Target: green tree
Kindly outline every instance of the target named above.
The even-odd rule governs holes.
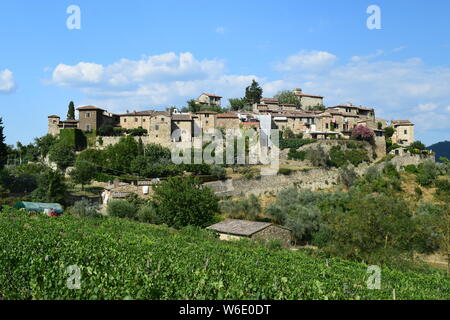
[[[90,162],[82,160],[76,160],[75,165],[74,169],[70,172],[70,175],[72,179],[76,184],[80,184],[82,188],[83,191],[84,189],[84,185],[86,185],[90,183],[95,176],[97,172],[96,170],[96,166]]]
[[[230,110],[234,111],[245,110],[249,107],[245,100],[246,99],[238,98],[230,98],[229,100]]]
[[[66,197],[67,189],[65,184],[63,175],[59,172],[48,169],[41,174],[38,178],[37,182],[38,186],[32,193],[32,199],[35,201],[51,203],[59,203],[65,206],[66,202]]]
[[[73,147],[68,145],[68,144],[62,142],[58,142],[51,147],[49,153],[49,160],[56,163],[59,169],[63,171],[74,164],[75,158],[75,153]]]
[[[138,144],[132,136],[128,136],[126,137],[122,137],[118,143],[110,146],[104,151],[105,167],[109,168],[113,170],[118,171],[125,173],[130,173],[131,169],[131,162],[137,157],[139,149]]]
[[[68,107],[67,120],[75,120],[75,111],[74,102],[72,101],[71,100]]]
[[[393,127],[387,127],[383,130],[385,130],[385,134],[386,138],[391,138],[393,135],[395,131]]]
[[[5,143],[5,137],[3,133],[4,128],[3,125],[3,120],[4,119],[0,118],[0,170],[3,169],[7,162],[8,153],[7,151],[7,147]]]
[[[280,104],[293,104],[297,106],[297,108],[300,108],[301,106],[300,100],[298,98],[294,93],[294,92],[288,90],[284,90],[279,92],[273,97],[276,98],[277,98]]]
[[[218,200],[211,189],[202,186],[197,178],[190,177],[186,178],[174,177],[176,178],[170,178],[155,187],[154,192],[154,202],[161,222],[175,228],[179,228],[190,225],[204,227],[211,223],[215,214],[219,211],[218,204]]]
[[[39,154],[41,158],[45,158],[48,154],[50,150],[51,147],[57,142],[57,138],[52,135],[48,134],[40,138],[36,138],[35,140],[35,144],[37,147]]]
[[[255,80],[253,80],[251,85],[246,88],[245,93],[245,101],[250,104],[259,103],[262,98],[263,90]]]

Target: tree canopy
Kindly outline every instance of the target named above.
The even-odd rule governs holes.
[[[251,85],[246,88],[245,93],[245,99],[249,104],[259,103],[262,98],[263,90],[255,80],[253,80]]]
[[[74,102],[72,101],[71,100],[68,107],[67,120],[75,120],[75,111]]]

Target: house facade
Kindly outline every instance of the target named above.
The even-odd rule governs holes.
[[[394,120],[390,123],[394,129],[394,133],[392,137],[392,143],[401,145],[402,146],[408,146],[414,142],[414,124],[412,123],[408,120]]]

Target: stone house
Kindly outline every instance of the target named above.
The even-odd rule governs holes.
[[[408,120],[394,120],[390,123],[394,129],[394,133],[392,137],[392,142],[398,144],[402,146],[408,146],[412,143],[413,143],[415,139],[414,136],[414,124],[412,123]]]
[[[316,95],[304,94],[301,88],[297,88],[293,90],[293,91],[299,100],[302,108],[303,109],[307,110],[313,107],[319,106],[323,106],[323,101],[324,97]]]
[[[88,132],[96,130],[105,125],[109,125],[116,126],[119,122],[119,116],[114,114],[110,113],[103,109],[95,106],[83,106],[77,108],[79,115],[78,129]]]
[[[200,95],[196,102],[204,105],[208,105],[221,106],[221,101],[222,97],[217,95],[204,93],[201,95]]]
[[[172,114],[171,119],[172,142],[192,142],[193,134],[193,119],[191,114],[182,114]]]
[[[217,114],[216,118],[216,122],[215,124],[216,128],[223,129],[234,129],[239,128],[241,121],[237,113],[223,113],[221,114]]]
[[[282,242],[283,246],[288,247],[292,241],[292,231],[285,227],[266,222],[259,222],[233,219],[229,219],[207,227],[206,229],[215,231],[218,233],[221,240],[238,240],[244,238],[248,238],[257,241],[265,241],[278,240]]]
[[[52,115],[48,117],[48,133],[54,136],[60,135],[59,134],[61,129],[77,129],[79,121],[77,120],[69,120],[61,121],[59,116],[55,115]]]

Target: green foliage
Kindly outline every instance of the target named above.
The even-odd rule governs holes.
[[[384,167],[382,172],[383,172],[384,175],[390,178],[400,178],[400,175],[395,165],[391,163],[387,163]]]
[[[386,267],[382,268],[382,286],[380,290],[368,290],[366,283],[368,277],[366,264],[351,262],[336,258],[326,259],[308,254],[303,251],[271,250],[249,242],[231,243],[213,239],[210,232],[191,228],[176,232],[165,227],[153,226],[111,217],[100,219],[82,219],[72,216],[63,216],[57,219],[40,216],[31,218],[20,212],[1,212],[0,217],[0,294],[4,300],[175,300],[279,300],[356,299],[363,300],[378,299],[382,300],[391,299],[394,287],[398,298],[406,299],[448,299],[449,278],[440,274],[423,274],[416,272],[403,272]],[[66,268],[72,265],[79,266],[81,273],[81,290],[67,289],[67,280],[71,273]]]
[[[301,161],[305,160],[306,156],[306,151],[298,151],[294,148],[289,149],[288,158],[290,160],[296,160]]]
[[[408,148],[412,150],[415,149],[419,150],[420,151],[424,150],[427,147],[420,141],[414,141]]]
[[[306,159],[310,161],[313,166],[320,167],[324,167],[328,165],[329,161],[329,157],[324,150],[321,145],[318,145],[317,147],[307,150],[306,155]]]
[[[59,141],[58,143],[54,144],[51,148],[49,152],[49,157],[50,161],[55,162],[59,169],[63,171],[74,164],[75,158],[75,152],[72,145],[67,144],[63,141]]]
[[[355,181],[357,180],[358,176],[354,169],[354,167],[350,166],[345,166],[340,168],[339,173],[339,179],[342,184],[347,188],[349,188],[354,185]]]
[[[255,80],[253,80],[251,85],[246,88],[245,93],[245,101],[250,104],[259,103],[262,98],[263,90]]]
[[[416,181],[422,186],[428,186],[432,185],[432,184],[439,174],[438,168],[436,164],[434,162],[428,161],[427,162],[420,164],[418,168],[419,172],[416,177]]]
[[[45,158],[48,154],[52,146],[57,142],[57,138],[52,135],[48,134],[40,138],[36,138],[35,140],[35,144],[38,150],[39,154],[42,158]]]
[[[155,186],[153,199],[156,206],[157,211],[162,223],[175,228],[179,228],[190,225],[205,227],[211,222],[214,216],[218,211],[218,200],[211,189],[202,186],[197,178],[190,177],[184,178],[177,177],[175,178],[170,178]]]
[[[366,150],[364,149],[352,149],[342,150],[341,146],[333,146],[330,151],[328,165],[340,168],[350,163],[354,166],[358,166],[360,164],[364,162],[370,162],[370,160]]]
[[[387,138],[391,138],[393,135],[395,131],[395,129],[394,128],[389,126],[390,127],[387,127],[383,130],[385,130],[385,137]]]
[[[272,217],[276,222],[285,226],[291,229],[296,240],[299,241],[311,241],[313,234],[319,230],[320,222],[320,210],[315,206],[311,204],[312,200],[317,198],[320,194],[315,194],[308,190],[298,190],[294,188],[292,188],[282,191],[278,194],[276,202],[269,205],[266,210],[266,214]]]
[[[3,132],[4,128],[3,124],[3,120],[0,116],[0,170],[2,170],[6,164],[7,162],[8,154],[6,145],[5,141],[6,137],[5,137]]]
[[[286,168],[281,168],[278,170],[278,174],[281,175],[291,175],[293,171],[292,169]]]
[[[295,94],[293,91],[285,90],[279,92],[273,97],[276,98],[277,98],[279,103],[282,104],[292,104],[299,108],[301,107],[301,104],[299,99]]]
[[[65,184],[63,175],[56,171],[50,169],[46,169],[38,178],[37,183],[37,187],[32,193],[32,197],[33,201],[39,202],[50,203],[58,203],[65,206],[66,202],[67,188]]]
[[[160,222],[157,211],[155,207],[151,202],[150,204],[144,205],[140,207],[137,213],[136,217],[138,221],[153,224],[160,224]]]
[[[68,107],[67,120],[75,120],[75,108],[73,100],[72,102],[71,100]]]
[[[81,199],[83,200],[76,201],[72,207],[69,209],[70,213],[83,218],[98,218],[102,215],[98,212],[99,208],[98,204],[96,204],[92,202],[87,199]]]
[[[225,214],[230,218],[236,219],[255,220],[259,214],[261,210],[261,204],[259,198],[254,195],[249,195],[248,197],[242,198],[235,200],[227,200],[220,203],[220,211]]]
[[[91,162],[86,161],[79,159],[76,160],[74,169],[70,172],[70,175],[72,179],[76,184],[80,184],[83,190],[83,186],[89,184],[95,176],[96,174],[96,170],[97,166]]]
[[[310,139],[300,139],[296,138],[292,139],[285,139],[281,137],[280,138],[279,143],[280,149],[297,149],[305,145],[311,144],[316,142],[316,140]]]
[[[127,201],[123,200],[111,200],[108,204],[107,209],[107,213],[109,216],[123,218],[127,218],[131,219],[135,218],[135,217],[137,213],[137,209],[135,205]]]
[[[248,104],[246,100],[242,98],[232,98],[230,99],[229,100],[229,105],[231,110],[233,111],[237,111],[242,110],[250,111],[252,110],[252,106]]]
[[[84,150],[87,146],[87,139],[83,132],[79,129],[61,129],[60,132],[59,137],[59,141],[58,143],[69,146],[75,150],[78,151]]]

